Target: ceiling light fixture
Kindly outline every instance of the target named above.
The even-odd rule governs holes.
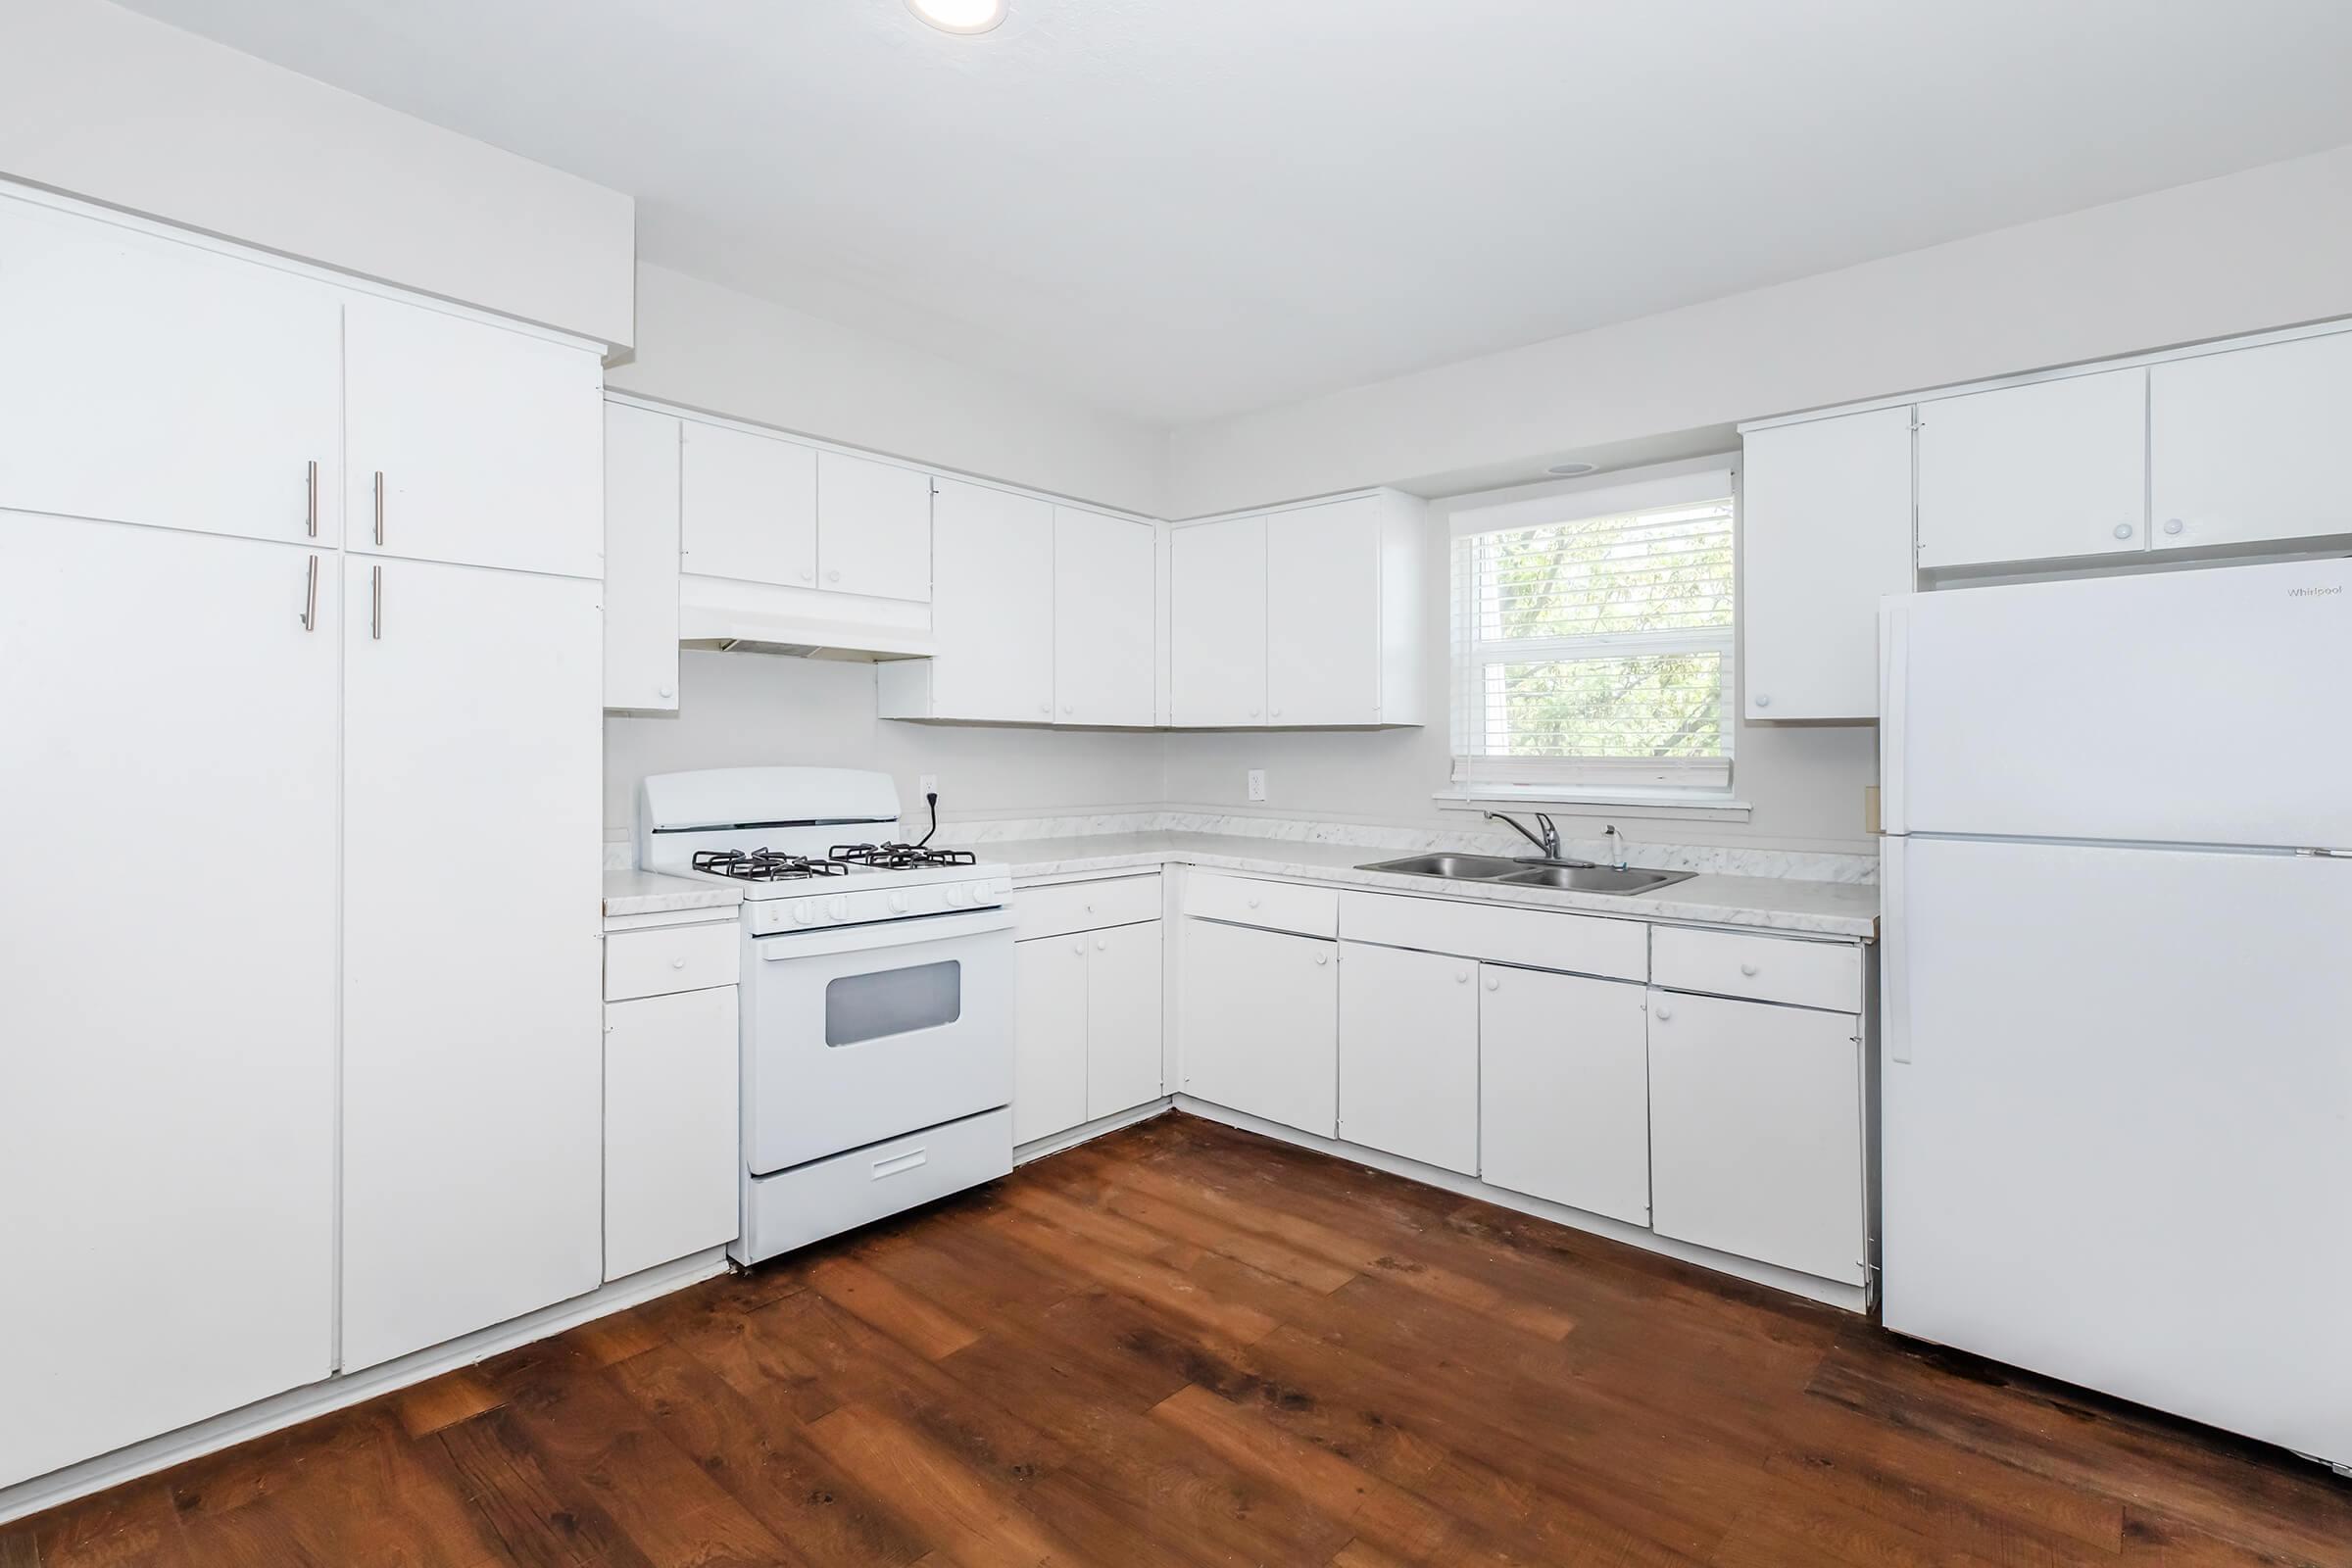
[[[1006,0],[907,0],[909,8],[920,20],[941,30],[956,34],[976,34],[993,29],[1004,21],[1006,11]]]
[[[1585,475],[1596,471],[1596,465],[1584,462],[1568,462],[1549,466],[1545,471],[1550,475],[1560,477],[1572,477]]]

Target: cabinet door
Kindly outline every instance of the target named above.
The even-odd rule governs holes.
[[[1267,616],[1266,523],[1263,517],[1247,517],[1175,529],[1170,539],[1170,722],[1178,727],[1237,727],[1263,724],[1267,674]]]
[[[593,352],[426,309],[355,294],[345,309],[346,512],[351,547],[391,556],[587,577],[602,576],[602,368]]]
[[[1153,921],[1092,932],[1087,1014],[1086,1117],[1090,1120],[1134,1107],[1162,1095],[1163,1028],[1163,951],[1161,922]]]
[[[1016,943],[1015,1037],[1012,1138],[1016,1146],[1062,1131],[1087,1120],[1089,937],[1082,933]]]
[[[740,1178],[738,1004],[736,987],[725,986],[609,1004],[606,1009],[604,1064],[604,1279],[616,1279],[733,1240],[737,1234]]]
[[[816,450],[787,441],[688,420],[683,423],[681,490],[682,569],[690,573],[794,587],[816,585]]]
[[[1275,514],[1265,520],[1265,608],[1267,722],[1278,725],[1369,725],[1380,718],[1380,498],[1369,497]]]
[[[1661,1234],[1820,1277],[1859,1284],[1865,1277],[1864,1159],[1859,1018],[1846,1014],[1653,991],[1649,995],[1650,1117],[1654,1230]]]
[[[1055,715],[1057,722],[1087,725],[1150,726],[1155,722],[1156,531],[1152,526],[1064,507],[1054,508],[1054,621]]]
[[[679,702],[680,419],[617,403],[607,407],[605,446],[604,706],[640,711],[675,711]]]
[[[343,971],[343,1367],[357,1370],[591,1290],[601,1278],[601,884],[591,857],[578,853],[601,826],[600,632],[593,581],[358,557],[347,562]],[[490,882],[452,869],[497,866]]]
[[[1646,1029],[1643,989],[1635,985],[1487,964],[1481,968],[1480,1007],[1481,1177],[1491,1184],[1638,1225],[1650,1222],[1650,1164]]]
[[[1465,1174],[1477,1174],[1479,1142],[1479,1009],[1475,960],[1344,942],[1341,947],[1338,1135],[1345,1140]]]
[[[13,1483],[326,1376],[332,1367],[338,595],[332,556],[250,541],[49,517],[0,514],[0,698],[10,717],[9,762],[0,766],[0,809],[25,829],[10,849],[0,910],[0,1485]],[[314,567],[323,571],[311,630],[302,620]]]
[[[1336,1137],[1338,995],[1335,942],[1187,918],[1180,957],[1179,1059],[1184,1090],[1202,1100],[1325,1137]]]
[[[932,592],[932,478],[925,472],[827,450],[817,455],[818,585],[827,590],[902,600],[928,601]]]
[[[1741,514],[1742,603],[1740,614],[1745,713],[1756,719],[1861,719],[1879,715],[1876,646],[1879,600],[1913,588],[1911,409],[1905,406],[1754,431],[1743,440]]]
[[[1917,469],[1917,562],[1922,568],[2108,555],[2143,551],[2146,510],[2146,371],[2136,368],[2068,377],[1924,403],[1918,406]]]
[[[94,220],[0,200],[0,508],[332,546],[340,536],[341,363],[339,295],[321,283]]]
[[[1055,530],[1052,504],[956,480],[940,480],[934,504],[933,529],[938,580],[933,596],[933,629],[938,651],[933,669],[933,710],[937,717],[1044,723],[1054,716],[1055,629],[1054,609]]]
[[[2338,467],[2338,445],[2352,418],[2352,334],[2336,334],[2218,353],[2150,368],[2150,449],[2152,543],[2157,549],[2180,549],[2352,533],[2352,496]]]

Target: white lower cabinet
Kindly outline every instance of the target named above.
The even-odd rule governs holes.
[[[1476,960],[1343,941],[1340,945],[1338,1136],[1350,1142],[1463,1174],[1477,1174],[1480,1149],[1480,1009]]]
[[[10,716],[8,760],[0,765],[0,812],[26,829],[10,849],[0,910],[0,1487],[326,1376],[333,1366],[336,815],[339,595],[333,554],[209,534],[0,513],[0,702]]]
[[[1197,1098],[1324,1137],[1336,1137],[1339,1006],[1335,942],[1188,917],[1183,922],[1178,1025],[1183,1089]]]
[[[1645,992],[1638,985],[1489,964],[1480,966],[1479,1010],[1480,1176],[1491,1184],[1638,1225],[1649,1223],[1651,1179]]]
[[[1660,1234],[1828,1279],[1861,1285],[1866,1279],[1863,1082],[1859,1017],[1849,1014],[1652,990],[1649,994],[1648,1062],[1654,1229]]]
[[[606,1006],[604,1106],[604,1279],[612,1280],[731,1241],[737,1235],[739,1199],[739,1074],[737,988],[731,985],[613,1002]]]
[[[1162,924],[1152,920],[1119,927],[1060,934],[1016,942],[1016,1031],[1013,1140],[1016,1147],[1143,1103],[1162,1095]]]
[[[601,631],[595,581],[356,556],[346,562],[344,781],[342,1367],[355,1371],[592,1290],[602,1278],[600,872],[578,846],[596,841],[601,821]],[[452,867],[498,866],[495,879],[452,878]]]

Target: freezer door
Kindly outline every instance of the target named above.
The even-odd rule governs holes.
[[[1916,840],[1895,844],[1883,1070],[1883,1304],[1886,1326],[2324,1457],[2352,1462],[2352,1338],[2343,1325],[2352,1291],[2352,1235],[2342,1205],[2352,1187],[2352,967],[2341,960],[2352,918],[2352,862],[2300,857]]]
[[[1882,628],[1884,820],[1886,831],[2193,844],[2352,848],[2352,564],[2334,560],[1941,591],[1886,600]]]

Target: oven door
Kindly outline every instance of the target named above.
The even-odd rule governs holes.
[[[1009,910],[999,908],[803,933],[749,938],[753,960],[744,976],[745,1150],[749,1170],[755,1177],[1009,1103],[1012,1078],[1012,936]]]

